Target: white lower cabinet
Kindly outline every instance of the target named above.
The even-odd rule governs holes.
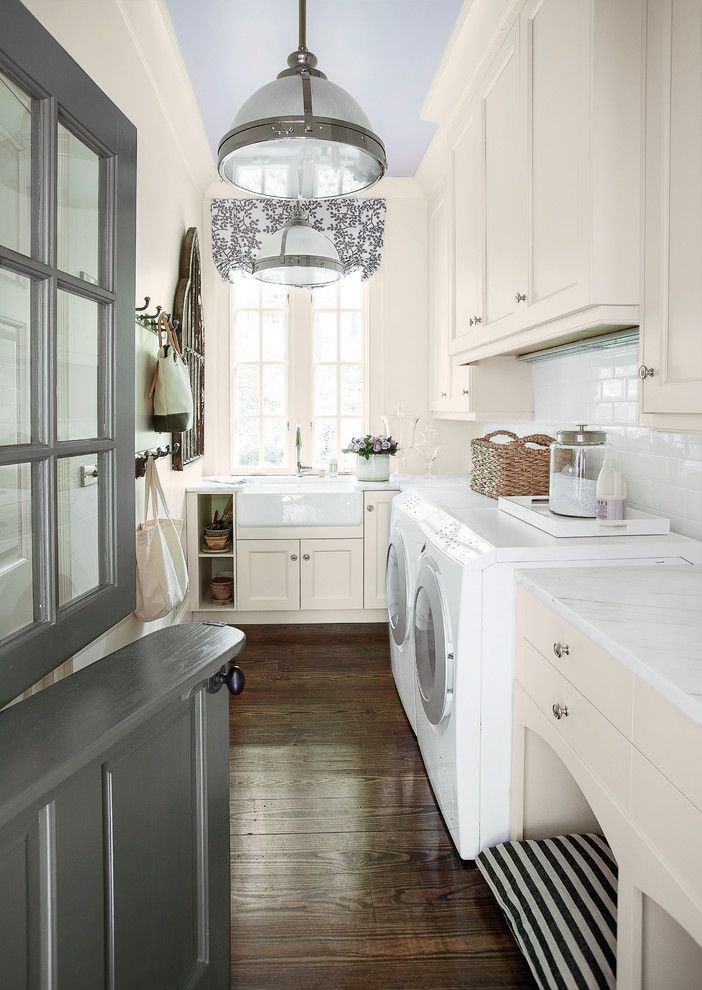
[[[364,556],[365,560],[364,575],[363,606],[367,609],[385,609],[387,605],[385,590],[386,564],[390,533],[391,507],[392,500],[398,493],[394,491],[366,491],[364,498],[365,519],[364,532]]]
[[[238,540],[236,547],[237,578],[238,588],[238,610],[243,611],[261,611],[300,610],[300,540]]]
[[[304,610],[339,610],[363,608],[363,539],[305,539],[300,541],[301,556],[300,573],[300,607]]]

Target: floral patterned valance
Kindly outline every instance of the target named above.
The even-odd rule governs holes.
[[[302,202],[302,217],[313,226],[327,235],[334,242],[347,274],[358,270],[364,280],[372,276],[380,265],[383,244],[386,209],[385,200],[378,198],[365,199],[350,197],[330,200],[311,200]],[[293,210],[298,207],[297,201],[257,198],[253,199],[214,199],[211,206],[213,255],[215,264],[223,280],[230,281],[237,271],[252,272],[255,252],[260,245],[261,236],[275,232],[293,217]]]

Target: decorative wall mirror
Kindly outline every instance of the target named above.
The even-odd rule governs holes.
[[[182,243],[179,265],[179,276],[173,306],[173,319],[178,322],[177,332],[183,353],[189,369],[193,403],[193,425],[187,432],[172,434],[174,449],[172,464],[173,470],[182,471],[184,466],[204,456],[204,424],[205,388],[204,334],[201,289],[201,264],[197,229],[192,227],[187,230]]]

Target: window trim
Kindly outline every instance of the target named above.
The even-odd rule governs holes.
[[[0,648],[0,700],[10,700],[122,619],[135,607],[135,571],[133,451],[134,437],[134,353],[133,302],[135,294],[136,228],[136,129],[19,0],[5,0],[0,69],[32,97],[32,201],[42,205],[32,216],[30,256],[0,245],[0,261],[5,268],[30,278],[32,286],[32,443],[0,447],[0,464],[32,463],[32,533],[35,591],[43,611],[35,610],[36,622],[5,641]],[[56,404],[52,386],[56,376],[56,290],[64,289],[103,305],[100,339],[106,343],[99,356],[100,394],[114,399],[98,413],[105,430],[99,439],[58,441],[56,435]],[[101,286],[56,269],[57,128],[59,121],[100,155],[100,204],[105,220],[99,254]],[[100,465],[100,587],[58,609],[58,518],[55,457],[98,454]]]

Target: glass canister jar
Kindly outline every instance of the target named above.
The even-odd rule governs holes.
[[[550,476],[549,509],[557,514],[574,517],[594,518],[597,512],[596,483],[606,452],[606,432],[589,429],[583,423],[570,430],[558,431],[557,439],[550,447]]]

